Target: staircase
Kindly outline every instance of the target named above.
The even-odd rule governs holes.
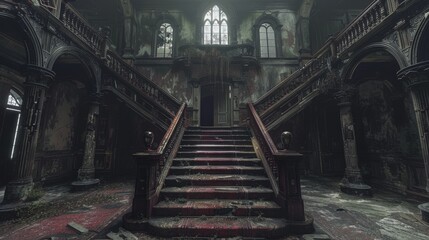
[[[244,128],[190,127],[184,134],[179,151],[170,170],[160,195],[160,202],[154,206],[153,215],[149,222],[149,226],[152,232],[158,236],[167,237],[215,237],[224,238],[240,236],[246,238],[273,238],[285,235],[286,221],[279,205],[273,201],[274,195],[260,159],[258,159],[254,150],[248,130]]]

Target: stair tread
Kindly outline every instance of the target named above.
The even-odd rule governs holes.
[[[193,147],[197,148],[202,147],[238,147],[242,148],[247,147],[251,148],[254,146],[252,145],[243,145],[225,144],[189,144],[185,145],[180,145],[180,147]]]
[[[167,176],[166,180],[202,180],[200,181],[209,180],[229,180],[233,181],[236,180],[269,180],[267,177],[254,175],[234,174],[192,174],[188,175],[171,175]]]
[[[261,170],[265,169],[263,167],[255,166],[249,166],[229,165],[224,166],[212,165],[197,165],[195,166],[173,166],[169,169],[174,170],[184,169],[195,170],[240,170]]]
[[[287,225],[286,220],[278,218],[251,217],[221,216],[214,216],[212,217],[202,216],[200,217],[167,217],[153,218],[149,220],[149,224],[158,231],[163,231],[160,233],[166,236],[173,236],[177,234],[184,236],[190,233],[195,233],[202,234],[198,236],[211,236],[215,235],[219,237],[235,236],[233,237],[242,236],[262,237],[269,236],[281,236],[284,232]]]
[[[195,193],[197,192],[201,193],[208,192],[214,193],[212,192],[230,192],[234,193],[241,192],[267,193],[272,193],[273,191],[272,189],[264,187],[260,187],[240,186],[185,186],[183,187],[166,187],[161,190],[161,192],[191,192]]]
[[[232,199],[226,199],[222,200],[214,199],[215,200],[210,199],[206,200],[190,199],[180,199],[180,201],[162,201],[153,207],[158,208],[189,208],[198,209],[215,208],[219,209],[220,208],[239,208],[264,209],[262,208],[270,209],[274,208],[281,209],[279,205],[273,201],[248,200]]]
[[[178,151],[178,153],[197,153],[210,154],[214,154],[231,153],[255,153],[255,151],[248,151],[230,150],[226,150],[228,151],[222,150],[209,150],[211,151],[203,150],[196,150],[194,151]]]
[[[243,158],[225,157],[178,157],[180,158],[176,158],[173,160],[184,161],[239,161],[262,161],[258,158]]]

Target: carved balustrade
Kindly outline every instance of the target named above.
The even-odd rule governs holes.
[[[60,20],[66,28],[72,32],[84,42],[88,47],[90,47],[96,55],[103,55],[104,51],[105,43],[106,39],[101,33],[101,32],[94,29],[91,26],[70,4],[64,3],[62,6],[62,11],[60,16]]]
[[[125,217],[126,221],[129,222],[135,219],[149,218],[151,216],[153,207],[158,201],[159,195],[165,179],[172,164],[173,158],[179,147],[185,128],[186,121],[185,117],[186,113],[186,104],[184,103],[181,107],[156,150],[147,149],[144,151],[133,155],[137,166],[137,173],[132,210],[131,214]]]
[[[308,62],[300,69],[295,72],[264,95],[255,103],[255,109],[261,117],[266,125],[275,120],[279,116],[273,116],[275,115],[282,114],[306,97],[316,91],[321,83],[321,77],[327,72],[329,63],[332,61],[332,49],[331,47],[332,41],[329,41],[325,46],[316,53],[314,58]]]
[[[369,32],[376,27],[380,25],[383,21],[389,14],[387,7],[386,0],[376,0],[369,5],[360,15],[356,18],[342,31],[338,34],[335,41],[336,43],[336,50],[339,56],[352,45],[358,41],[362,38]]]
[[[299,171],[298,166],[300,161],[302,161],[302,155],[293,151],[287,150],[278,150],[267,130],[256,111],[252,103],[248,103],[249,119],[249,124],[257,146],[257,152],[262,161],[269,178],[274,191],[277,203],[284,209],[286,218],[291,221],[305,221],[304,207],[301,195],[301,189]]]
[[[114,51],[107,50],[106,55],[105,63],[109,70],[113,71],[123,83],[120,85],[116,82],[109,82],[105,81],[105,85],[116,89],[121,92],[130,99],[130,101],[137,103],[141,103],[143,99],[139,99],[141,95],[147,100],[154,103],[154,106],[159,109],[165,109],[167,117],[168,116],[174,117],[180,108],[180,104],[177,100],[154,83],[148,79],[127,63],[118,55]]]
[[[299,69],[282,81],[276,86],[264,95],[255,103],[255,107],[263,122],[268,127],[280,121],[278,117],[284,117],[287,112],[290,116],[289,109],[295,109],[304,99],[313,98],[320,88],[325,88],[329,85],[335,85],[335,83],[328,83],[329,81],[336,80],[333,63],[360,44],[362,44],[365,37],[380,31],[380,27],[390,15],[397,14],[393,11],[388,12],[386,0],[375,0],[357,17],[342,31],[335,37],[331,38],[318,52],[314,54],[312,59]]]

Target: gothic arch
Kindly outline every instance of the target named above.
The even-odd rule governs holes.
[[[75,47],[65,46],[67,47],[61,47],[55,50],[48,61],[47,66],[48,70],[53,70],[54,65],[61,56],[66,55],[71,55],[78,59],[85,69],[90,76],[91,82],[89,82],[90,89],[88,90],[92,93],[99,93],[101,89],[101,71],[97,63],[88,55],[83,51]]]
[[[426,17],[419,25],[415,34],[411,48],[411,54],[410,58],[412,64],[416,64],[420,62],[429,60],[429,48],[428,44],[429,40],[429,17]]]
[[[257,55],[257,56],[261,56],[260,39],[259,33],[259,29],[262,24],[267,23],[271,25],[271,26],[274,30],[275,38],[276,54],[276,58],[282,57],[282,46],[281,29],[283,25],[280,22],[277,18],[269,14],[264,13],[264,14],[258,17],[253,26],[253,35],[255,48]]]
[[[390,44],[382,42],[378,43],[374,43],[367,46],[353,54],[348,62],[344,67],[342,71],[341,78],[344,82],[350,82],[360,61],[366,56],[371,53],[378,51],[384,51],[390,54],[396,60],[401,70],[409,65],[407,61],[405,56],[397,48]]]
[[[21,29],[25,36],[25,39],[23,39],[26,45],[27,59],[27,64],[30,64],[38,66],[43,67],[43,53],[41,44],[35,30],[32,26],[26,15],[19,10],[18,9],[17,14],[13,14],[7,11],[0,11],[0,19],[4,18],[9,20],[14,21],[21,27]]]
[[[237,14],[233,5],[229,3],[225,2],[221,2],[214,0],[210,1],[208,1],[200,5],[198,9],[198,14],[195,15],[197,16],[195,20],[197,22],[200,30],[198,32],[200,41],[203,42],[204,26],[204,17],[207,12],[214,6],[216,5],[217,6],[225,13],[228,18],[228,29],[229,41],[228,46],[237,42],[237,32],[236,34],[237,28],[236,30],[237,26],[238,23],[236,18]]]
[[[156,35],[159,29],[162,24],[166,23],[170,24],[173,29],[173,44],[172,57],[175,57],[177,52],[177,44],[180,30],[180,26],[175,18],[171,15],[167,13],[161,13],[156,19],[152,28],[153,35],[152,54],[155,58],[157,53],[156,48],[157,41],[156,40]]]

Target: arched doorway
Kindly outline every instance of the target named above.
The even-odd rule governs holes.
[[[201,86],[201,101],[200,105],[201,109],[200,116],[200,126],[231,126],[231,85],[221,82],[217,82],[215,83],[206,84]]]
[[[396,73],[400,68],[400,64],[392,54],[382,49],[373,49],[360,57],[356,63],[350,76],[350,83],[354,85],[356,91],[354,96],[352,109],[355,126],[357,150],[361,172],[364,179],[374,185],[378,185],[395,191],[405,193],[408,189],[420,189],[424,182],[420,178],[420,171],[424,170],[419,147],[418,136],[412,102],[400,81],[396,78]],[[416,167],[422,165],[423,168]]]
[[[90,94],[93,88],[93,76],[86,63],[81,60],[78,53],[64,53],[58,57],[52,67],[56,75],[55,79],[47,91],[46,96],[46,100],[42,117],[35,162],[35,179],[47,182],[74,178],[78,169],[81,165],[85,146],[85,133],[88,113],[90,106]]]
[[[13,89],[11,89],[8,96],[5,110],[2,119],[1,123],[0,140],[0,167],[2,170],[0,181],[0,186],[5,184],[9,181],[11,176],[8,173],[13,165],[13,160],[16,155],[16,148],[17,136],[21,114],[22,97]]]

